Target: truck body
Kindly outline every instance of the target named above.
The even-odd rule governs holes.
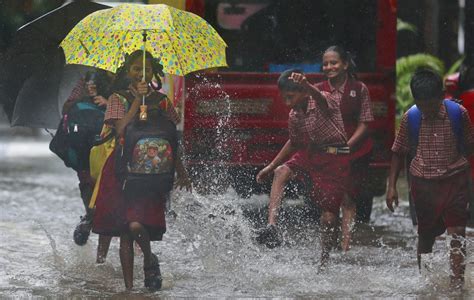
[[[288,139],[287,123],[289,110],[280,98],[276,82],[280,72],[290,68],[298,68],[305,72],[310,82],[315,83],[324,79],[321,69],[321,58],[323,50],[334,44],[342,45],[353,53],[358,67],[358,78],[368,86],[375,121],[370,124],[370,132],[375,143],[370,168],[370,183],[364,191],[371,207],[372,196],[384,194],[390,158],[390,148],[394,138],[395,110],[395,89],[396,9],[393,1],[388,0],[332,1],[243,1],[190,1],[187,9],[200,14],[214,27],[228,44],[227,59],[229,68],[191,74],[185,78],[184,140],[187,162],[192,168],[196,186],[206,188],[213,186],[219,190],[231,185],[240,196],[247,197],[253,193],[268,192],[268,186],[260,186],[255,183],[255,173],[273,159]]]

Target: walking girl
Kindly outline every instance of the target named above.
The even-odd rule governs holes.
[[[163,117],[160,122],[169,128],[171,122],[175,124],[179,123],[179,118],[166,96],[158,92],[161,87],[158,74],[162,75],[162,66],[147,51],[145,57],[145,68],[143,68],[143,51],[135,51],[127,57],[123,66],[118,72],[113,94],[109,98],[104,121],[108,129],[116,131],[116,147],[105,163],[97,187],[95,204],[96,208],[93,223],[93,232],[115,236],[120,236],[120,257],[126,289],[133,288],[133,270],[134,256],[133,241],[137,242],[143,253],[143,261],[145,281],[145,286],[153,290],[160,289],[162,280],[157,256],[151,252],[150,242],[161,240],[166,230],[165,213],[165,203],[168,195],[165,188],[159,189],[161,185],[167,185],[170,180],[162,180],[164,173],[158,174],[146,174],[142,175],[143,180],[134,180],[130,177],[122,177],[122,172],[128,172],[133,171],[134,160],[147,151],[146,147],[151,145],[151,139],[141,139],[132,149],[126,165],[122,167],[123,159],[123,153],[127,152],[127,144],[134,135],[131,131],[131,125],[139,122],[138,117],[143,115],[142,97],[145,96],[145,101],[148,105],[149,121],[153,121],[152,114]],[[157,148],[160,152],[160,160],[167,164],[162,165],[163,172],[177,171],[178,177],[176,184],[181,187],[185,186],[190,190],[190,182],[178,156],[173,157],[172,151],[177,151],[161,140]],[[151,186],[142,186],[141,190],[132,188],[132,185],[148,184],[149,175],[157,175],[160,179]],[[151,82],[154,76],[157,82]],[[145,128],[140,124],[138,128]],[[143,71],[145,75],[143,81]]]

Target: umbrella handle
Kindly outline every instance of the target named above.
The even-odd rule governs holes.
[[[143,30],[143,34],[142,32],[143,38],[143,69],[142,67],[143,73],[142,80],[145,81],[145,74],[146,56],[146,49],[145,51],[146,45],[146,41],[147,35],[146,30]],[[142,98],[142,105],[145,105],[145,95],[143,95]]]

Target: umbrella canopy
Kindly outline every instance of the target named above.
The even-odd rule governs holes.
[[[35,128],[40,128],[57,129],[60,120],[62,116],[61,111],[65,102],[78,82],[85,76],[86,72],[94,70],[94,68],[80,65],[65,65],[60,65],[52,66],[46,77],[39,73],[34,74],[25,81],[21,90],[19,91],[10,122],[12,126],[23,126]]]
[[[61,43],[67,63],[88,65],[115,72],[124,63],[125,55],[144,48],[160,61],[164,67],[163,71],[170,74],[183,75],[198,70],[222,66],[226,66],[225,53],[226,44],[214,29],[202,18],[194,14],[165,5],[122,4],[113,8],[99,11],[91,14],[76,25]],[[144,34],[147,38],[144,44]]]
[[[20,28],[13,37],[12,43],[5,54],[0,73],[0,102],[11,121],[18,94],[28,98],[26,102],[56,101],[57,108],[59,82],[58,78],[63,72],[62,68],[65,62],[63,52],[59,47],[60,43],[71,29],[82,19],[92,12],[109,7],[107,6],[84,0],[78,0],[64,5],[36,19]],[[56,110],[52,112],[55,117],[60,113]],[[24,117],[26,122],[21,125],[30,126]],[[45,118],[48,114],[46,110]]]

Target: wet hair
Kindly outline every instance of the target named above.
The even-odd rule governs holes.
[[[293,72],[294,73],[303,74],[301,70],[297,69],[289,69],[284,71],[280,74],[280,75],[277,82],[278,88],[283,91],[294,92],[301,92],[304,90],[302,86],[298,83],[297,83],[290,79],[289,78]]]
[[[443,82],[441,76],[432,70],[424,68],[416,70],[410,82],[410,88],[415,101],[423,101],[442,98],[443,96]]]
[[[124,63],[117,71],[117,77],[114,83],[113,90],[120,90],[127,89],[130,83],[130,79],[128,77],[128,73],[133,62],[135,61],[143,55],[143,50],[137,50],[129,54],[125,55],[125,59]],[[161,81],[159,76],[164,77],[163,69],[163,65],[159,64],[159,59],[153,57],[151,53],[145,50],[145,58],[151,62],[152,72],[156,80],[156,84],[150,84],[150,86],[157,91],[161,89],[162,85]]]
[[[340,58],[343,62],[348,64],[347,74],[352,78],[357,79],[357,76],[355,72],[356,68],[356,64],[355,64],[353,56],[350,52],[345,50],[343,47],[335,45],[329,47],[324,51],[323,55],[328,52],[336,52],[339,56]]]
[[[86,72],[84,79],[86,83],[90,81],[92,81],[96,86],[97,90],[97,94],[106,98],[110,97],[111,91],[110,92],[111,85],[111,81],[105,71],[101,69],[97,69],[95,70]]]

